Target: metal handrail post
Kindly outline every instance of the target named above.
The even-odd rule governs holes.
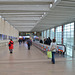
[[[74,55],[75,51],[74,53],[75,47],[75,45],[73,45],[72,48],[72,56],[74,59]]]
[[[74,46],[72,46],[72,58],[74,58]]]

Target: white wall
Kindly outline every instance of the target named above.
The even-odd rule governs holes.
[[[19,31],[16,29],[6,21],[4,21],[4,19],[0,17],[0,34],[6,35],[9,36],[17,37],[18,39],[19,35]],[[0,45],[2,46],[4,44],[8,43],[9,40],[8,39],[6,40],[0,40]]]

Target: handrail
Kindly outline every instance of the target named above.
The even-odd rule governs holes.
[[[72,56],[74,59],[75,54],[74,56],[75,46],[74,44],[72,47]]]
[[[75,47],[75,45],[71,46],[74,47]]]

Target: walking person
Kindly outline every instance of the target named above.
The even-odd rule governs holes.
[[[51,43],[51,40],[49,36],[48,38],[48,45],[52,44]]]
[[[12,54],[13,49],[13,45],[14,43],[11,38],[8,44],[10,53]]]
[[[54,54],[56,53],[57,47],[56,41],[57,40],[53,39],[50,46],[50,51],[52,51],[52,64],[55,64],[55,55]]]
[[[27,40],[28,50],[30,50],[31,42],[31,40],[29,39]]]

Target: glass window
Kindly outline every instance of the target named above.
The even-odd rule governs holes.
[[[47,39],[49,36],[49,28],[47,31]]]
[[[42,40],[43,38],[43,30],[42,32]]]
[[[72,56],[72,47],[74,44],[74,22],[72,23],[70,23],[63,26],[63,43],[66,47],[66,49],[67,55]]]
[[[7,40],[7,35],[3,35],[2,33],[2,40]]]
[[[46,38],[46,29],[44,32],[44,38]]]
[[[53,27],[50,31],[50,36],[51,40],[54,39],[54,29]]]
[[[58,44],[62,44],[62,26],[58,26],[60,27],[56,27],[56,43]]]

